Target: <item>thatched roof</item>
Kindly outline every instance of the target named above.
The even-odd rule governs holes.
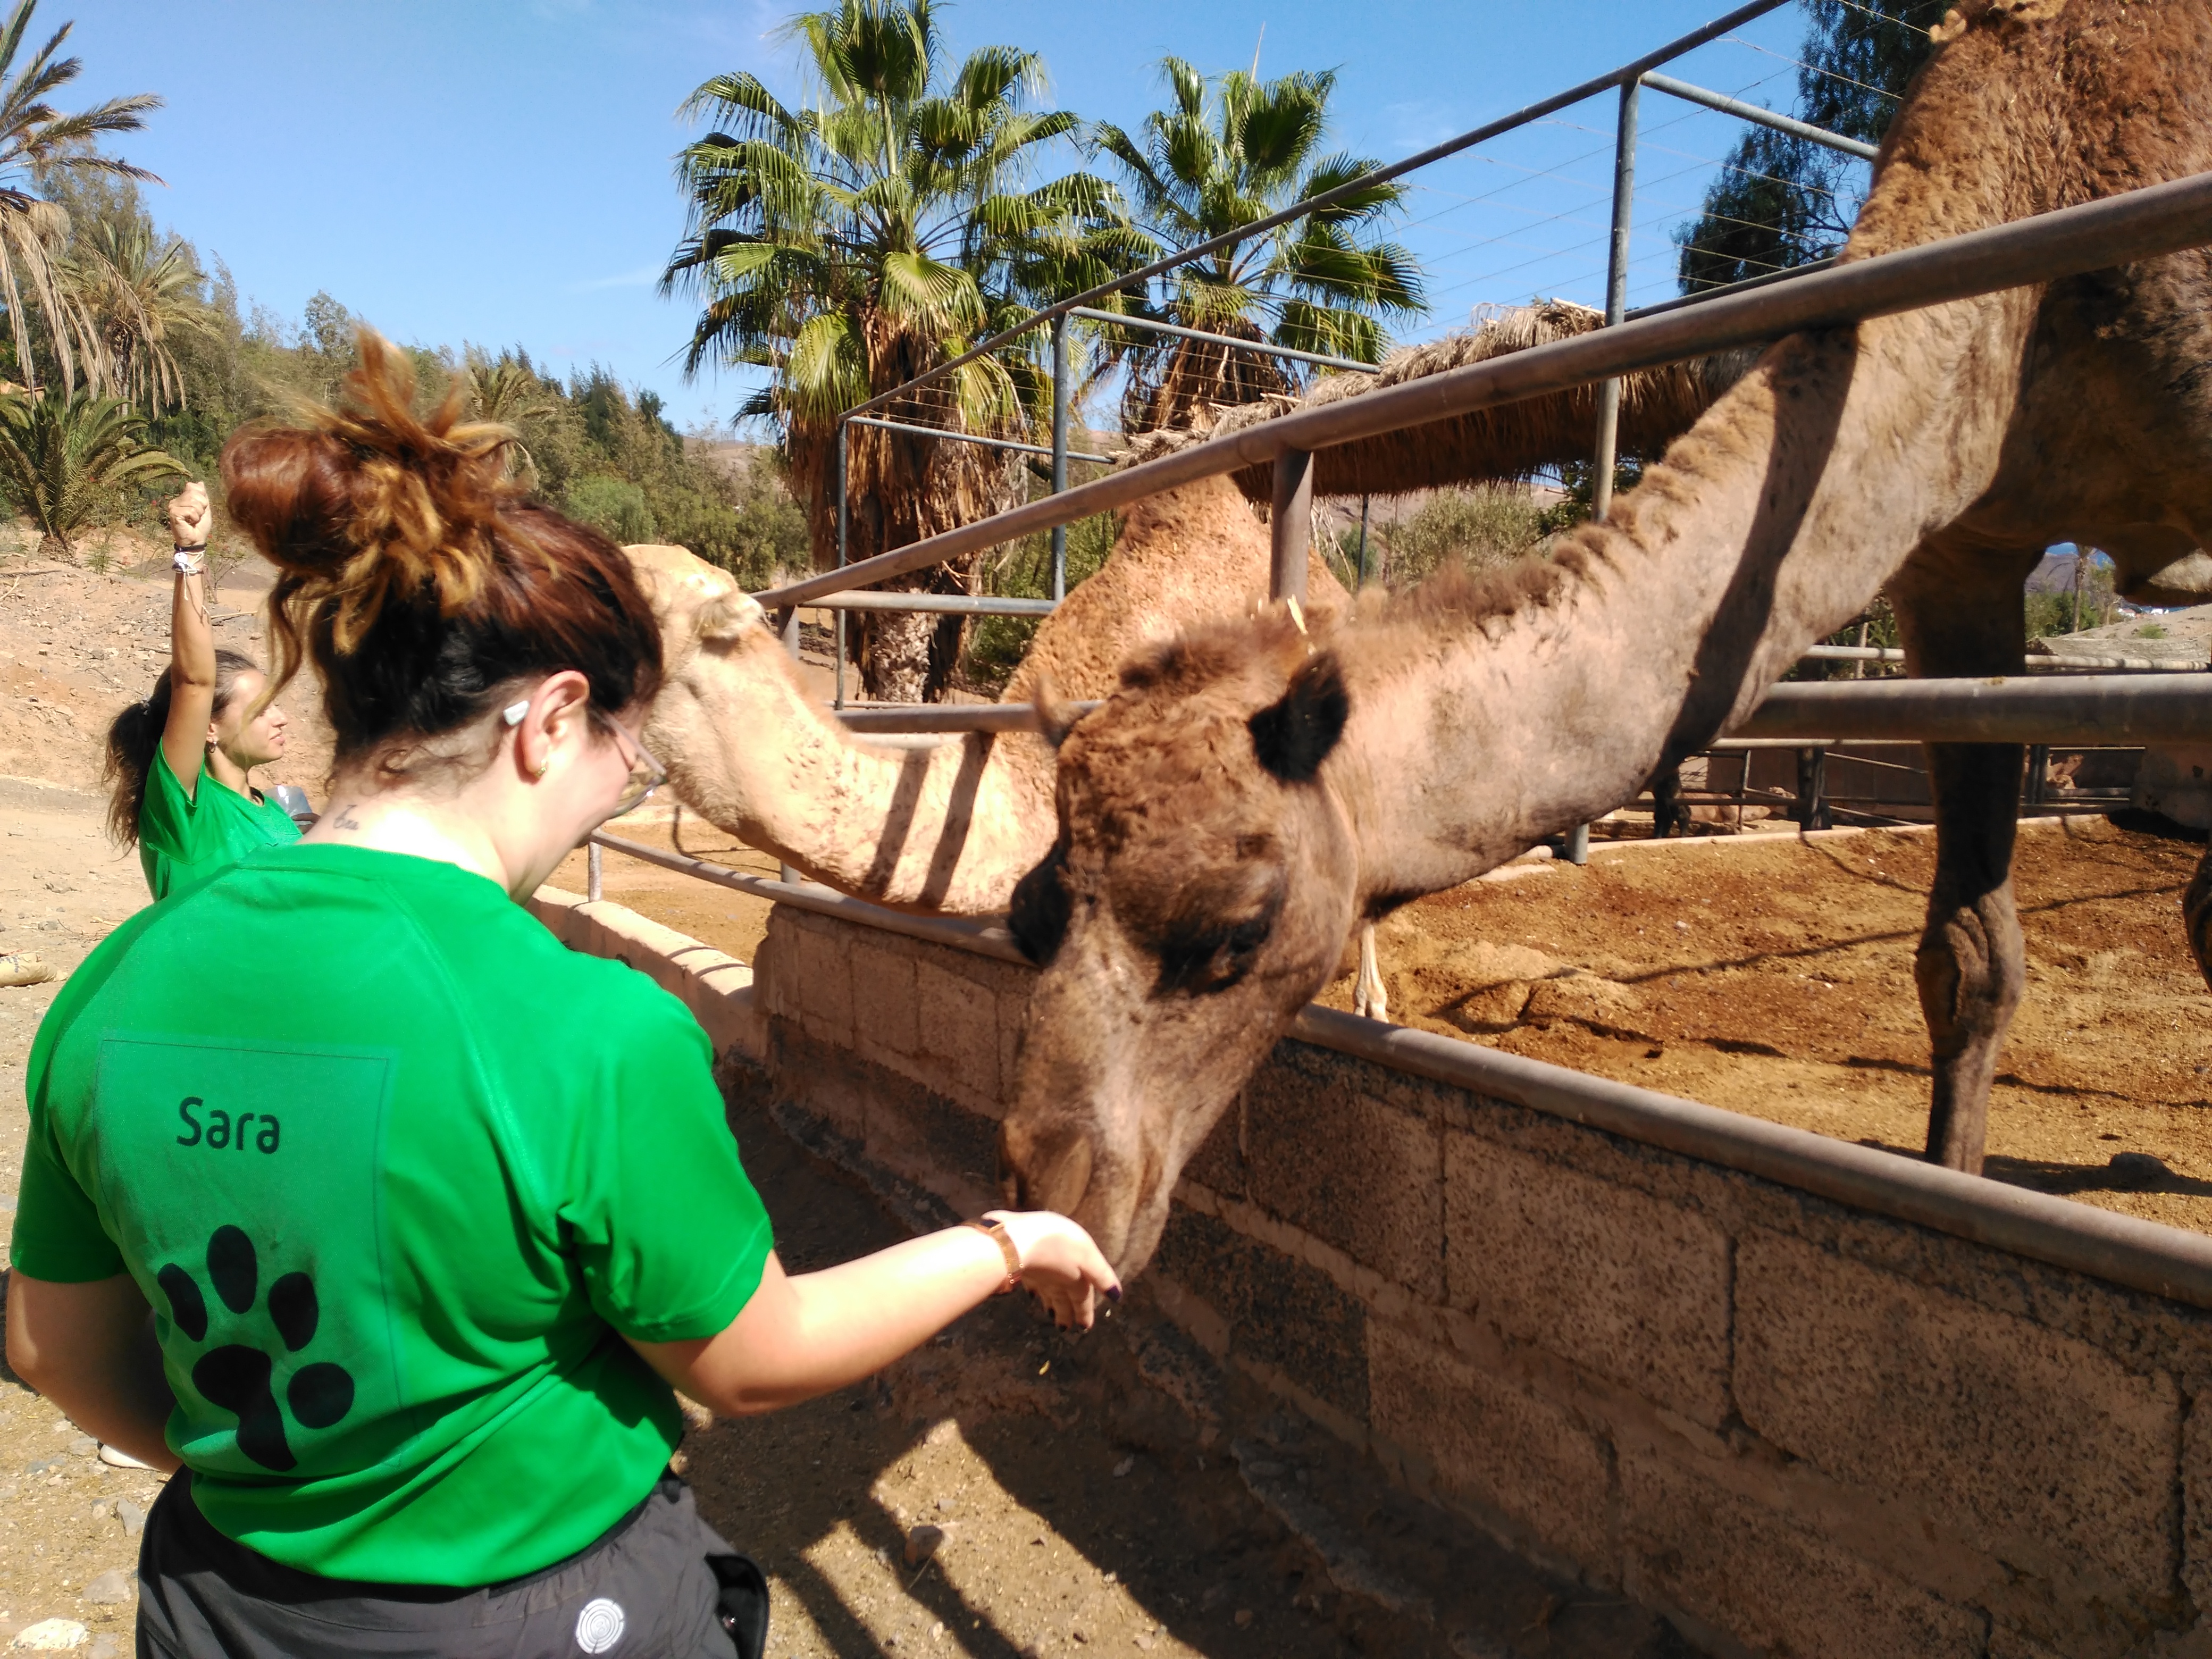
[[[1320,451],[1315,458],[1315,493],[1323,495],[1397,495],[1442,486],[1523,478],[1565,462],[1591,459],[1595,441],[1600,387],[1592,384],[1560,394],[1511,404]],[[1333,374],[1318,379],[1305,396],[1222,408],[1204,431],[1150,434],[1134,441],[1129,459],[1144,459],[1206,438],[1246,430],[1267,420],[1591,331],[1602,325],[1602,313],[1562,300],[1501,311],[1468,331],[1401,349],[1387,357],[1379,374]],[[1747,349],[1625,377],[1617,446],[1623,454],[1655,457],[1749,368],[1759,351]],[[1271,499],[1273,468],[1259,465],[1234,474],[1240,489],[1256,503]]]

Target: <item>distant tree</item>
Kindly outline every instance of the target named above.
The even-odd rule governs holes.
[[[43,532],[42,550],[70,557],[76,533],[105,514],[112,519],[121,493],[144,482],[176,476],[183,471],[172,457],[144,441],[145,422],[121,401],[50,389],[42,395],[0,397],[0,490]]]
[[[1295,73],[1270,81],[1231,70],[1212,86],[1191,64],[1170,57],[1160,64],[1171,103],[1147,116],[1136,135],[1107,123],[1094,128],[1094,143],[1120,166],[1134,200],[1139,223],[1158,245],[1191,246],[1354,179],[1380,164],[1370,158],[1322,153],[1334,73]],[[1231,246],[1171,273],[1158,314],[1187,327],[1367,362],[1377,362],[1390,342],[1384,325],[1422,313],[1421,272],[1410,252],[1380,232],[1403,199],[1406,187],[1394,182],[1368,187],[1332,207]],[[1296,389],[1304,378],[1294,366],[1247,351],[1133,330],[1105,334],[1107,363],[1127,371],[1124,418],[1133,430],[1187,425],[1205,405],[1243,403]]]
[[[1676,230],[1680,289],[1691,293],[1809,263],[1834,252],[1846,238],[1863,197],[1867,165],[1824,147],[1763,127],[1753,127],[1741,138],[1707,192],[1699,220]],[[1878,143],[1911,77],[1934,49],[1928,31],[1943,17],[1951,0],[1808,0],[1808,19],[1798,76],[1796,112],[1801,118],[1838,135]]]
[[[37,0],[17,0],[0,29],[0,300],[7,306],[18,373],[34,389],[41,382],[27,317],[34,307],[46,323],[46,342],[65,392],[76,389],[80,354],[98,356],[101,343],[91,321],[63,281],[58,261],[70,231],[68,213],[39,190],[40,173],[105,173],[136,179],[155,179],[156,175],[93,148],[100,135],[142,130],[144,115],[163,103],[152,93],[112,99],[75,114],[64,114],[46,100],[81,73],[81,59],[56,57],[74,26],[67,22],[18,67]]]
[[[172,348],[181,334],[214,326],[200,295],[204,280],[188,246],[178,239],[159,247],[149,222],[142,218],[79,226],[62,263],[68,283],[100,347],[92,378],[99,389],[121,398],[149,418],[182,403],[185,387]]]
[[[721,75],[699,87],[684,109],[723,125],[681,153],[678,174],[690,201],[690,230],[668,262],[662,289],[696,295],[702,307],[684,360],[687,376],[708,365],[765,368],[769,382],[740,411],[774,422],[798,494],[809,510],[817,562],[835,549],[835,431],[838,414],[944,362],[1042,301],[1127,269],[1134,242],[1109,185],[1079,171],[1024,189],[1022,178],[1081,128],[1075,115],[1029,107],[1044,77],[1038,56],[1008,46],[984,46],[953,65],[930,0],[844,0],[839,8],[797,16],[788,32],[804,47],[811,101],[788,108],[750,73]],[[848,458],[850,549],[855,559],[896,548],[1012,503],[1019,477],[999,455],[981,447],[855,428]],[[953,668],[963,629],[957,620],[872,612],[860,629],[862,678],[870,696],[908,700],[937,694]],[[982,434],[1027,428],[1043,402],[1035,338],[1022,354],[976,361],[945,381],[931,422]],[[974,562],[917,580],[962,590],[974,581]]]

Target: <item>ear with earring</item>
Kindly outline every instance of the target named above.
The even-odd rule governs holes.
[[[517,726],[527,714],[529,702],[526,698],[507,706],[502,711],[502,722],[510,728]],[[550,760],[542,757],[529,769],[533,778],[543,779],[550,769]]]

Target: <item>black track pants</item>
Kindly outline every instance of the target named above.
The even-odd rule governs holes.
[[[223,1535],[205,1521],[191,1497],[188,1474],[172,1479],[148,1518],[139,1565],[138,1654],[155,1659],[295,1659],[307,1654],[417,1659],[729,1659],[732,1653],[758,1659],[765,1638],[768,1598],[759,1571],[698,1517],[690,1488],[673,1475],[664,1477],[634,1513],[586,1551],[520,1580],[477,1589],[362,1583],[327,1579],[280,1565]]]

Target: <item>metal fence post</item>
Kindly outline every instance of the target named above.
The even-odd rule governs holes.
[[[780,632],[786,648],[795,663],[801,661],[799,611],[798,606],[791,606],[782,611],[780,620]],[[787,864],[780,864],[780,879],[788,884],[802,879],[800,872]]]
[[[1367,577],[1368,563],[1368,541],[1370,497],[1363,494],[1358,544],[1355,592],[1364,587]]]
[[[1303,450],[1285,450],[1275,459],[1270,524],[1271,543],[1271,599],[1306,599],[1307,563],[1311,524],[1312,483],[1311,453]]]
[[[1056,495],[1066,489],[1069,411],[1067,376],[1066,317],[1063,314],[1054,317],[1052,326],[1052,492]],[[1052,580],[1051,597],[1056,603],[1066,597],[1066,526],[1056,526],[1051,532]]]
[[[1639,104],[1639,82],[1632,79],[1621,86],[1616,140],[1616,157],[1605,319],[1608,327],[1620,323],[1625,317],[1632,226],[1634,166]],[[1604,381],[1600,391],[1600,411],[1593,459],[1592,518],[1604,519],[1611,508],[1622,382],[1616,377]],[[1565,856],[1571,864],[1587,864],[1589,854],[1589,825],[1577,824],[1565,836]]]
[[[1826,749],[1822,747],[1801,748],[1796,754],[1798,787],[1797,815],[1801,830],[1808,831],[1831,828],[1831,814],[1824,799]]]
[[[838,424],[836,463],[837,568],[843,568],[848,562],[848,459],[849,425],[842,416]],[[844,707],[847,647],[847,613],[841,609],[835,615],[835,679],[834,708],[841,709]],[[796,656],[795,633],[791,644]]]
[[[603,897],[603,848],[594,842],[587,846],[587,901],[597,902]]]
[[[1607,327],[1620,323],[1625,317],[1631,242],[1634,173],[1639,104],[1639,82],[1631,80],[1621,86],[1617,132],[1615,174],[1605,316]],[[1592,517],[1604,519],[1611,506],[1622,381],[1616,378],[1605,380],[1601,389],[1600,415],[1594,460],[1592,487]]]

